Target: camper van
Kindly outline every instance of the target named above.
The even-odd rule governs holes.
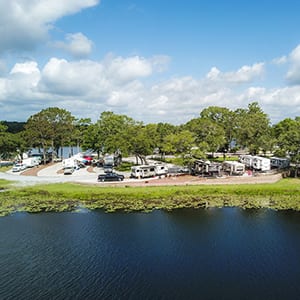
[[[224,161],[222,164],[222,170],[230,175],[243,175],[245,171],[245,165],[242,163],[235,161]]]

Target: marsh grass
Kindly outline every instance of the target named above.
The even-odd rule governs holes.
[[[36,212],[47,211],[75,211],[79,207],[83,207],[89,209],[103,209],[108,212],[120,211],[142,211],[149,212],[156,209],[171,210],[182,208],[204,208],[213,207],[236,206],[244,208],[259,208],[286,209],[300,210],[300,179],[283,179],[275,184],[214,185],[208,186],[204,185],[186,186],[136,187],[114,187],[92,186],[68,183],[58,184],[39,185],[23,188],[11,188],[0,193],[0,215],[6,215],[16,211]],[[8,188],[8,183],[4,181],[4,186]]]

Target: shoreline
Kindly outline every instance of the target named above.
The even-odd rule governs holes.
[[[43,212],[52,212],[75,211],[82,208],[93,210],[102,209],[107,212],[121,211],[128,212],[150,212],[154,210],[163,210],[170,211],[182,208],[188,208],[235,207],[246,209],[255,208],[253,209],[266,208],[280,210],[291,210],[300,211],[300,190],[299,179],[283,179],[279,180],[279,176],[272,176],[273,183],[267,175],[263,178],[269,182],[251,183],[231,182],[231,184],[210,184],[212,179],[202,180],[203,184],[199,184],[196,179],[190,184],[182,179],[181,184],[163,184],[163,179],[153,180],[138,186],[125,183],[112,184],[102,183],[87,184],[80,182],[47,183],[21,187],[12,187],[0,193],[0,215],[4,216],[17,212],[28,212],[32,213]],[[155,186],[155,181],[160,183]]]

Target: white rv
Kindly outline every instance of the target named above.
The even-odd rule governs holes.
[[[253,156],[251,155],[240,155],[239,160],[242,164],[243,163],[246,167],[251,168],[253,167]]]
[[[39,157],[33,156],[35,157],[31,157],[24,159],[23,158],[22,164],[28,168],[34,167],[39,165],[41,161]]]
[[[253,159],[253,169],[263,171],[270,171],[271,167],[271,164],[270,159],[258,156],[254,156]]]
[[[65,159],[62,161],[63,169],[70,168],[78,169],[79,167],[79,163],[78,165],[79,161],[78,160],[72,157],[70,158]]]
[[[222,170],[230,175],[243,175],[245,171],[245,165],[242,163],[235,161],[224,161],[222,165]]]
[[[166,176],[168,173],[168,169],[167,165],[161,164],[155,164],[155,175],[158,176]]]
[[[135,166],[131,167],[131,177],[134,178],[146,178],[153,177],[156,175],[155,170],[155,166],[153,165],[137,165],[139,166]]]

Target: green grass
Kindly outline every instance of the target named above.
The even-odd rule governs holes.
[[[208,186],[204,185],[192,186],[132,187],[115,187],[91,186],[67,183],[59,184],[39,185],[23,188],[12,188],[0,193],[0,215],[6,215],[16,211],[38,212],[45,211],[74,211],[79,207],[84,207],[90,209],[103,209],[108,212],[112,212],[117,210],[128,211],[150,211],[157,209],[172,210],[182,208],[204,208],[213,207],[236,206],[244,208],[263,208],[300,210],[300,179],[283,179],[277,183],[273,184],[237,185],[214,185]],[[8,183],[3,183],[6,187]]]
[[[2,190],[7,188],[13,183],[11,181],[3,180],[5,179],[0,179],[0,190]]]

